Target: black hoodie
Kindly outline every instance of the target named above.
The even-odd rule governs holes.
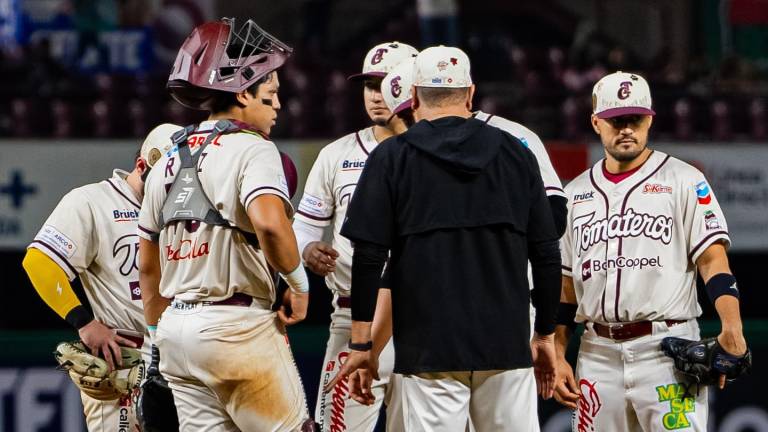
[[[473,118],[447,117],[431,121],[421,120],[403,134],[384,141],[369,156],[348,211],[342,234],[357,245],[371,243],[391,249],[389,273],[393,300],[393,327],[396,356],[395,371],[401,373],[440,371],[508,369],[530,367],[528,304],[530,299],[527,277],[527,262],[530,257],[536,273],[548,275],[534,287],[534,305],[543,312],[537,315],[536,330],[548,334],[554,329],[554,311],[559,300],[560,260],[555,229],[535,157],[523,144],[507,133]],[[356,310],[355,296],[363,294],[364,287],[353,286],[353,320],[368,315]]]

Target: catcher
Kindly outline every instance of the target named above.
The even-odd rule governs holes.
[[[149,338],[145,336],[145,326],[137,266],[138,236],[136,232],[145,179],[151,167],[170,146],[170,136],[181,127],[165,123],[150,131],[135,158],[131,173],[116,169],[111,178],[74,189],[62,198],[28,248],[23,265],[35,289],[48,306],[78,331],[80,342],[58,344],[55,354],[61,368],[66,370],[81,392],[88,431],[136,430],[138,422],[135,415],[134,396],[146,370],[142,359],[150,359]],[[92,311],[85,307],[72,289],[70,282],[79,277]]]

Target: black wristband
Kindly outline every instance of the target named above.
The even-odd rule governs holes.
[[[559,325],[563,325],[570,329],[573,333],[576,327],[575,317],[577,310],[577,305],[575,304],[560,302],[556,316],[556,323]]]
[[[361,351],[365,352],[366,351],[370,351],[372,348],[373,344],[372,340],[365,343],[354,343],[350,340],[349,344],[348,342],[348,347],[350,350]]]
[[[92,314],[82,305],[76,306],[67,313],[65,320],[76,329],[78,330],[86,325],[91,322],[94,318]]]
[[[705,286],[706,290],[711,302],[714,304],[717,298],[723,295],[730,295],[740,299],[736,278],[732,275],[727,273],[720,273],[711,277]]]

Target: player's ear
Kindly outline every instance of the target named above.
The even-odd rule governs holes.
[[[469,87],[468,92],[468,99],[466,104],[467,110],[471,112],[472,110],[472,104],[473,98],[475,91],[475,85],[473,84]]]
[[[414,113],[419,108],[421,104],[419,100],[419,96],[417,92],[417,87],[412,85],[411,90],[411,96],[412,94],[411,103],[411,108]]]
[[[235,97],[237,102],[243,107],[247,106],[252,98],[254,97],[246,90],[243,91],[238,93],[236,93]]]
[[[135,163],[135,170],[141,175],[146,171],[147,171],[148,167],[147,162],[141,157],[137,157]]]
[[[600,133],[598,126],[599,119],[598,118],[596,115],[592,114],[591,117],[591,124],[594,131],[598,136]]]
[[[655,117],[651,115],[647,116],[649,117],[649,121],[648,125],[649,129],[652,125],[654,118]]]

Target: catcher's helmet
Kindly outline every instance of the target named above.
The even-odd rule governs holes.
[[[178,53],[167,84],[170,93],[179,103],[190,108],[203,110],[210,109],[209,103],[217,91],[236,93],[242,92],[259,79],[282,66],[292,52],[291,48],[263,30],[250,19],[236,31],[234,18],[223,18],[219,21],[205,23],[194,29],[184,42]]]

